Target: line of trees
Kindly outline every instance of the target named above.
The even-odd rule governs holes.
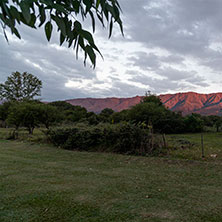
[[[111,109],[107,108],[98,114],[92,112],[88,112],[85,108],[78,106],[74,106],[64,101],[53,102],[46,104],[36,100],[10,101],[4,102],[0,107],[0,119],[2,127],[13,127],[17,130],[21,127],[26,127],[31,135],[36,127],[44,127],[48,129],[52,126],[59,125],[71,125],[80,122],[90,125],[96,125],[100,123],[105,123],[114,124],[124,122],[129,122],[143,127],[144,128],[151,129],[155,133],[173,133],[200,132],[207,128],[214,128],[218,131],[220,131],[222,124],[222,117],[216,116],[202,116],[198,114],[193,114],[183,117],[180,113],[176,113],[166,109],[159,99],[153,95],[146,98],[147,100],[140,103],[134,106],[130,109],[119,112],[115,112]]]
[[[222,117],[216,116],[202,116],[198,114],[193,114],[183,117],[181,113],[171,111],[165,107],[157,96],[148,93],[140,103],[130,108],[130,109],[119,112],[114,112],[112,109],[106,108],[98,114],[92,112],[88,112],[85,108],[78,106],[74,106],[64,101],[57,101],[46,104],[34,99],[34,97],[39,96],[42,85],[42,82],[36,77],[26,72],[22,74],[18,72],[14,72],[7,80],[4,84],[0,84],[0,97],[6,101],[0,106],[0,121],[2,127],[14,127],[16,131],[21,127],[25,127],[31,135],[36,127],[44,127],[48,129],[52,126],[59,125],[73,125],[73,123],[81,122],[87,125],[97,125],[100,123],[116,124],[117,123],[126,122],[138,125],[143,128],[150,130],[155,133],[174,133],[197,132],[202,132],[207,127],[215,127],[216,131],[220,131],[222,124]]]

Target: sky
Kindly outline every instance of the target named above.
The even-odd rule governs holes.
[[[51,101],[91,97],[95,98],[112,97],[131,97],[145,94],[148,90],[158,95],[162,94],[193,91],[199,93],[207,93],[222,92],[222,9],[222,0],[119,0],[122,10],[122,17],[124,29],[124,38],[117,25],[115,25],[112,37],[108,39],[108,30],[101,27],[98,21],[96,25],[96,31],[94,35],[94,39],[104,58],[97,54],[97,64],[94,70],[89,63],[84,67],[81,51],[77,61],[74,50],[65,46],[59,46],[59,37],[54,31],[52,40],[48,43],[42,29],[36,30],[22,26],[18,26],[23,40],[18,39],[8,33],[9,45],[6,41],[0,29],[0,82],[5,82],[8,76],[15,71],[31,73],[39,78],[43,83],[41,99],[45,101]],[[84,21],[83,27],[91,29],[88,21]]]

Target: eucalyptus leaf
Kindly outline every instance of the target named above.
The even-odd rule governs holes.
[[[27,23],[29,23],[31,19],[31,15],[29,6],[27,2],[23,0],[22,2],[21,0],[20,7],[22,11],[22,13]]]
[[[50,41],[53,28],[53,27],[50,21],[48,21],[45,25],[45,33],[48,41]]]

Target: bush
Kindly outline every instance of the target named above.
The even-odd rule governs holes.
[[[152,136],[149,134],[147,129],[143,129],[138,125],[127,123],[120,123],[118,124],[99,124],[95,126],[91,126],[84,124],[77,125],[73,127],[69,128],[54,128],[47,131],[48,136],[50,141],[55,145],[65,149],[73,150],[88,151],[103,151],[127,154],[145,155],[158,153],[161,151],[162,145],[159,139],[156,138],[156,136]]]
[[[185,117],[185,120],[184,120],[187,132],[198,133],[198,132],[202,132],[203,130],[204,123],[201,117],[201,115],[193,113],[192,114]]]

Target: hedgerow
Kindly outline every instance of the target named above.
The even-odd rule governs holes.
[[[120,123],[118,124],[100,124],[93,126],[82,124],[67,128],[52,128],[47,131],[47,135],[50,141],[56,146],[66,149],[70,150],[89,151],[99,151],[119,153],[125,154],[148,155],[152,155],[156,153],[160,153],[162,148],[162,143],[160,139],[155,136],[150,134],[147,129],[144,129],[137,125],[129,123]]]

